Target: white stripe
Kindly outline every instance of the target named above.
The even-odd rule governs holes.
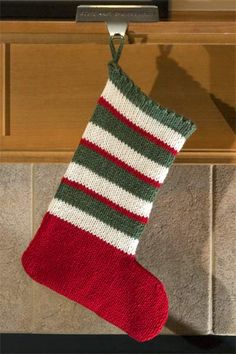
[[[107,101],[119,112],[123,115],[131,122],[135,124],[146,131],[175,149],[175,150],[180,151],[186,140],[181,134],[163,124],[159,122],[155,119],[148,115],[135,105],[113,84],[111,80],[108,80],[106,85],[102,93],[102,97]]]
[[[133,213],[140,216],[149,217],[150,212],[152,207],[152,203],[139,198],[115,184],[100,176],[93,172],[89,169],[81,165],[71,162],[69,165],[65,175],[69,180],[77,182],[96,192],[106,198]]]
[[[162,183],[167,175],[169,169],[168,168],[157,163],[140,154],[108,132],[95,124],[90,122],[87,126],[83,135],[83,139],[84,138],[100,147],[127,164],[146,176],[151,178],[158,182]]]
[[[105,223],[73,206],[58,199],[54,198],[49,205],[48,212],[53,215],[58,217],[63,220],[68,222],[90,233],[106,242],[115,247],[129,254],[134,255],[139,241],[115,229]]]

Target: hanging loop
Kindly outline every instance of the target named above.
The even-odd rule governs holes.
[[[117,64],[120,58],[125,41],[125,37],[121,35],[112,35],[114,36],[110,36],[109,43],[113,60],[113,62],[115,62]],[[117,49],[116,48],[114,43],[114,39],[118,37],[120,42]]]

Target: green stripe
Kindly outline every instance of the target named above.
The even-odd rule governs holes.
[[[82,145],[79,145],[73,157],[72,161],[76,163],[80,164],[88,168],[100,176],[105,178],[111,182],[116,184],[122,188],[138,197],[147,201],[153,201],[155,196],[156,188],[140,180],[125,170],[119,167],[115,164],[109,160],[102,156],[96,152]]]
[[[108,64],[109,74],[109,78],[118,89],[134,104],[141,110],[155,119],[179,133],[187,139],[197,128],[193,121],[187,118],[161,106],[161,105],[154,101],[143,92],[123,71],[118,64],[112,63]]]
[[[167,151],[163,148],[154,144],[127,126],[118,119],[110,112],[105,108],[103,106],[97,105],[94,114],[92,118],[92,122],[109,132],[114,136],[142,155],[153,161],[157,162],[163,166],[168,167],[173,163],[174,157],[171,153]]]
[[[56,193],[55,197],[95,217],[101,221],[122,232],[126,234],[138,239],[144,227],[144,225],[137,222],[116,211],[105,204],[92,197],[81,191],[62,183],[61,183]]]

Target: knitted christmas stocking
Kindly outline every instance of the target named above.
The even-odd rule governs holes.
[[[159,333],[166,321],[168,312],[168,301],[162,283],[136,261],[135,254],[140,236],[148,220],[154,198],[158,190],[163,183],[176,156],[189,136],[195,131],[196,127],[192,121],[162,107],[150,99],[122,70],[118,63],[123,43],[122,39],[117,52],[112,39],[110,43],[113,59],[108,65],[109,76],[104,89],[97,103],[93,116],[89,122],[71,162],[34,238],[21,258],[25,270],[33,279],[72,300],[79,303],[93,311],[104,319],[120,328],[139,341],[149,340]]]

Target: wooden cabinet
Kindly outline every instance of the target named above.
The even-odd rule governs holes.
[[[1,123],[0,161],[69,161],[80,139],[87,122],[91,116],[99,96],[107,80],[107,63],[111,57],[107,43],[108,37],[104,24],[77,24],[70,22],[7,22],[1,22],[1,55],[0,59],[1,71],[0,81]],[[196,123],[198,129],[187,142],[177,158],[177,162],[236,163],[236,126],[235,117],[236,77],[235,73],[236,53],[236,25],[229,15],[227,21],[204,21],[194,20],[185,22],[180,19],[167,23],[130,25],[126,44],[123,51],[120,64],[130,77],[148,94],[157,102],[190,118]]]

